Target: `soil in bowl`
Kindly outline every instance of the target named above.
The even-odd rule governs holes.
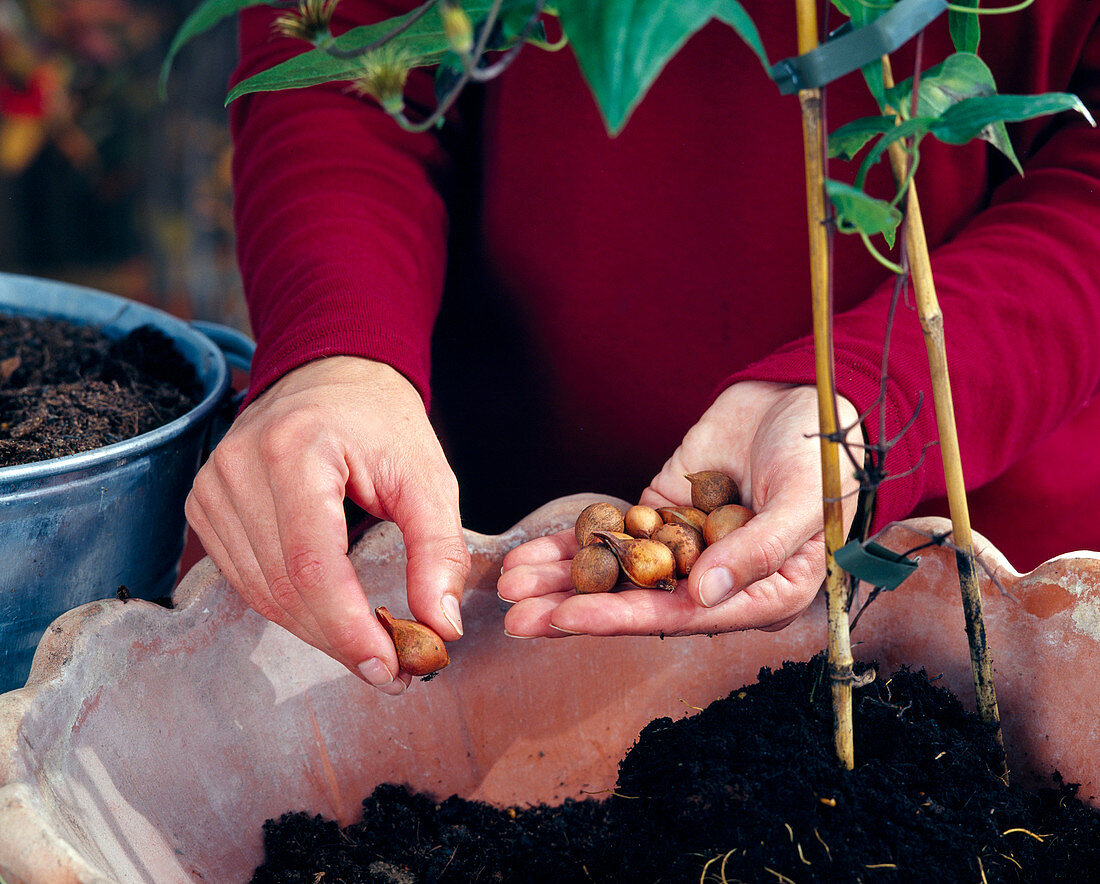
[[[187,413],[201,401],[202,387],[193,367],[166,334],[146,325],[114,341],[95,328],[57,319],[43,319],[0,314],[0,467],[31,463],[94,449],[151,431]]]
[[[1079,882],[1100,865],[1100,814],[1077,799],[1075,787],[1057,780],[1037,790],[1003,782],[996,774],[997,747],[991,731],[925,674],[905,670],[856,690],[856,770],[842,771],[834,756],[829,690],[822,659],[761,671],[759,680],[683,720],[659,719],[650,723],[621,763],[617,785],[609,796],[548,806],[498,808],[453,796],[442,801],[387,783],[364,800],[362,820],[347,827],[298,811],[264,825],[265,859],[252,878],[255,884],[339,882],[686,882],[1020,882]]]

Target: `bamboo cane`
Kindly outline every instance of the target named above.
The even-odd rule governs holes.
[[[834,738],[838,759],[847,770],[854,767],[852,708],[853,662],[850,643],[846,576],[834,560],[834,553],[844,542],[844,529],[837,420],[831,306],[829,295],[829,262],[824,185],[824,138],[820,89],[805,89],[798,92],[803,126],[810,251],[816,381],[819,417],[826,555],[826,582],[828,621],[828,652],[834,714]],[[796,0],[799,54],[803,54],[816,47],[818,26],[814,0]]]
[[[1003,751],[1003,739],[983,616],[983,606],[977,575],[972,535],[946,356],[943,316],[939,306],[915,182],[910,181],[906,195],[906,247],[920,324],[924,333],[929,362],[938,432],[943,463],[961,593],[978,713],[982,720],[997,726],[997,739]],[[908,156],[900,142],[894,142],[887,150],[895,179],[899,184],[908,178]],[[891,64],[888,57],[884,56],[881,63],[887,89],[894,86]]]

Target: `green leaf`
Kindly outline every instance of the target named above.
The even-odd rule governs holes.
[[[757,29],[752,19],[740,2],[733,0],[724,0],[724,2],[718,2],[714,13],[715,17],[732,28],[757,56],[765,70],[770,70],[770,63]]]
[[[884,108],[885,104],[883,96],[885,92],[885,82],[880,60],[864,66],[861,70],[870,92],[878,104],[880,108]]]
[[[501,7],[497,22],[498,35],[502,42],[501,46],[496,48],[505,48],[515,42],[519,37],[536,11],[536,5],[535,0],[506,0]],[[542,39],[546,37],[544,25],[540,22],[536,22],[531,31],[531,37]]]
[[[832,5],[853,22],[853,26],[859,26],[888,10],[889,6],[883,9],[871,8],[859,0],[832,0]]]
[[[943,63],[923,73],[919,81],[918,115],[938,118],[951,106],[965,99],[992,95],[996,95],[996,87],[992,73],[984,62],[975,54],[960,52],[948,57]],[[1018,171],[1022,171],[1004,123],[999,121],[991,124],[978,136],[988,141],[1011,161]],[[909,110],[911,102],[913,82],[911,77],[887,92],[887,102],[891,107]]]
[[[852,227],[869,236],[882,234],[891,248],[893,247],[897,228],[903,218],[901,212],[887,201],[877,199],[850,185],[830,179],[825,179],[825,191],[837,212],[838,219],[843,225]]]
[[[980,19],[979,14],[955,9],[949,9],[949,30],[955,49],[960,52],[977,53],[980,38]],[[970,9],[978,9],[980,0],[954,0],[953,5],[957,7],[966,7]]]
[[[261,5],[277,5],[279,0],[205,0],[186,18],[174,36],[162,65],[159,78],[159,90],[162,98],[166,95],[167,81],[174,58],[186,43],[209,30],[226,18],[235,14],[247,7]]]
[[[995,95],[965,99],[950,107],[930,126],[930,131],[938,140],[951,144],[963,144],[975,138],[984,137],[986,128],[999,122],[1017,122],[1066,111],[1078,111],[1094,126],[1095,122],[1088,110],[1077,96],[1065,93],[1046,93],[1038,95]]]
[[[333,81],[348,81],[354,79],[360,68],[360,62],[356,59],[338,59],[319,49],[311,49],[239,82],[229,93],[226,100],[227,105],[243,95],[259,92],[307,87]],[[334,42],[339,47],[343,38],[353,35],[355,31],[349,31]],[[367,41],[363,41],[361,45],[366,45]]]
[[[995,94],[996,87],[992,73],[982,60],[974,54],[960,52],[950,56],[942,63],[923,72],[920,77],[917,115],[938,116],[951,105],[963,99]],[[913,81],[910,77],[887,92],[887,98],[891,106],[908,111],[911,103]]]
[[[970,53],[957,53],[922,76],[919,89],[917,115],[888,131],[882,130],[883,136],[864,160],[864,168],[879,159],[889,144],[901,138],[931,134],[942,142],[959,145],[978,138],[988,141],[1008,157],[1022,174],[1022,169],[1009,140],[1005,123],[1025,120],[1069,110],[1079,112],[1094,126],[1094,119],[1078,97],[1064,93],[1048,93],[1040,95],[996,95],[991,72],[982,61]],[[848,158],[876,134],[877,118],[867,118],[841,128],[830,137],[830,155]],[[889,106],[908,108],[911,100],[912,81],[908,79],[889,92],[887,98]]]
[[[1002,122],[1016,122],[1070,110],[1079,112],[1094,126],[1095,122],[1088,110],[1076,96],[1064,93],[1047,93],[1040,95],[993,95],[964,99],[950,106],[938,117],[919,116],[904,121],[883,134],[864,159],[860,176],[872,164],[878,161],[891,143],[900,139],[931,134],[944,143],[960,145],[976,138],[990,139],[988,128]]]
[[[328,82],[353,80],[357,75],[361,66],[359,58],[336,58],[321,48],[314,48],[267,69],[237,84],[228,94],[226,105],[244,95],[259,92],[308,87]],[[414,63],[414,68],[439,63],[450,50],[439,16],[431,13],[423,16],[400,34],[388,41],[388,45],[402,49]],[[356,27],[337,37],[332,44],[337,50],[346,53],[361,49],[381,39],[401,25],[412,13],[371,25]],[[463,5],[464,10],[473,17],[481,15],[491,7],[489,0],[468,0]]]
[[[715,17],[734,27],[763,61],[766,57],[754,27],[737,0],[599,0],[559,0],[557,7],[562,26],[611,135],[617,135],[666,64],[693,34]]]
[[[844,125],[831,134],[828,139],[828,154],[830,158],[852,160],[872,138],[892,130],[896,124],[894,118],[889,116],[874,116],[861,118]]]
[[[314,48],[263,71],[237,84],[229,93],[226,104],[244,95],[259,92],[308,87],[328,82],[353,80],[361,70],[360,58],[336,58],[323,48]],[[386,43],[402,50],[413,62],[412,67],[423,67],[442,63],[445,70],[437,75],[437,92],[445,87],[458,60],[452,53],[438,13],[428,13]],[[330,45],[344,54],[352,53],[376,42],[401,26],[414,13],[409,13],[371,25],[354,28],[336,38]],[[519,34],[534,9],[533,0],[508,0],[502,6],[496,29],[501,48],[507,48]],[[491,0],[465,0],[461,8],[476,21],[482,21],[493,5]],[[533,30],[532,37],[545,39],[545,31],[540,22]]]
[[[937,121],[933,118],[923,117],[916,117],[904,121],[884,133],[865,158],[863,162],[864,171],[872,164],[879,161],[890,145],[896,141],[904,139],[913,138],[917,141],[930,131]]]

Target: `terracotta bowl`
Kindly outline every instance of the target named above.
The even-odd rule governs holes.
[[[652,717],[685,715],[755,678],[760,667],[809,657],[825,645],[821,602],[781,633],[750,632],[709,638],[570,638],[524,641],[504,637],[495,582],[504,553],[523,540],[568,526],[592,495],[555,500],[500,536],[468,535],[475,563],[463,604],[466,638],[452,646],[452,665],[435,679],[393,699],[372,690],[333,662],[245,608],[208,560],[197,564],[176,591],[174,611],[141,601],[92,603],[73,610],[54,622],[39,647],[27,687],[0,696],[0,874],[6,883],[246,881],[261,858],[261,823],[288,810],[302,809],[349,822],[358,816],[361,800],[380,782],[402,782],[443,797],[453,793],[505,804],[548,802],[605,791],[614,784],[618,762]],[[989,640],[995,656],[998,695],[1015,776],[1035,776],[1057,769],[1096,805],[1100,798],[1100,552],[1059,557],[1023,577],[979,537],[983,559],[1002,587],[983,575]],[[902,664],[923,666],[972,705],[972,685],[952,553],[936,547],[922,552],[919,570],[895,592],[885,594],[868,610],[853,637],[858,658],[878,661],[884,674]],[[352,555],[371,600],[404,614],[404,548],[393,526],[383,524],[367,532]],[[939,519],[895,525],[884,544],[905,551],[947,525]]]

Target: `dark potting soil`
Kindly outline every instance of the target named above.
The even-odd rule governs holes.
[[[0,467],[30,463],[98,448],[155,429],[188,412],[202,399],[202,389],[195,370],[169,337],[153,327],[141,327],[114,341],[94,328],[56,319],[38,319],[0,314]]]
[[[1077,800],[1075,787],[1057,782],[1037,791],[1005,783],[996,775],[998,751],[991,730],[923,674],[904,671],[856,690],[855,731],[856,770],[844,772],[835,761],[828,687],[821,659],[760,672],[759,680],[679,722],[664,717],[650,723],[621,763],[618,782],[611,797],[504,810],[454,797],[439,801],[396,785],[381,785],[363,803],[363,819],[347,827],[303,812],[291,813],[264,825],[265,860],[252,877],[254,884],[322,884],[450,882],[752,882],[1084,882],[1100,868],[1100,814]]]

